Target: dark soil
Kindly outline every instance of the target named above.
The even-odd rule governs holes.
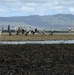
[[[26,44],[24,45],[0,45],[0,75],[74,75],[74,44],[56,44],[58,45],[50,44],[45,44],[47,45],[41,44]]]

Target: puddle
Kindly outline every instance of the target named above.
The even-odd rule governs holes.
[[[0,41],[0,44],[74,44],[74,40],[49,40],[45,41],[11,41],[13,42],[9,41]]]

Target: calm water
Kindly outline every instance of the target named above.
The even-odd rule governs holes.
[[[46,41],[11,41],[13,42],[9,41],[0,41],[0,44],[74,44],[74,40],[50,40]]]

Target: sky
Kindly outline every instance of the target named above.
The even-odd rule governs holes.
[[[74,0],[0,0],[0,17],[4,17],[15,16],[22,16],[37,15],[42,15],[40,16],[44,15],[48,15],[61,14],[74,14]]]

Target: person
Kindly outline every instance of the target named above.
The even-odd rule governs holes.
[[[35,33],[37,33],[37,27],[35,30]]]
[[[10,25],[8,25],[8,33],[10,30]]]
[[[26,35],[30,33],[31,31],[31,27],[28,27],[30,28],[26,31]]]
[[[1,31],[2,31],[3,34],[3,26]]]
[[[53,35],[53,28],[51,31]]]
[[[20,28],[19,27],[15,27],[16,36],[17,35],[18,35],[20,31]]]
[[[31,27],[29,27],[28,31],[30,32],[31,31]]]
[[[69,32],[71,31],[70,25],[68,28]]]
[[[51,35],[53,35],[53,29],[51,29]]]
[[[10,25],[8,25],[8,31],[10,37],[11,34]]]
[[[35,30],[33,30],[31,31],[33,35],[35,34]]]
[[[25,29],[22,29],[22,33],[23,35],[25,31],[23,30]]]
[[[2,29],[0,29],[0,36],[1,38]]]

